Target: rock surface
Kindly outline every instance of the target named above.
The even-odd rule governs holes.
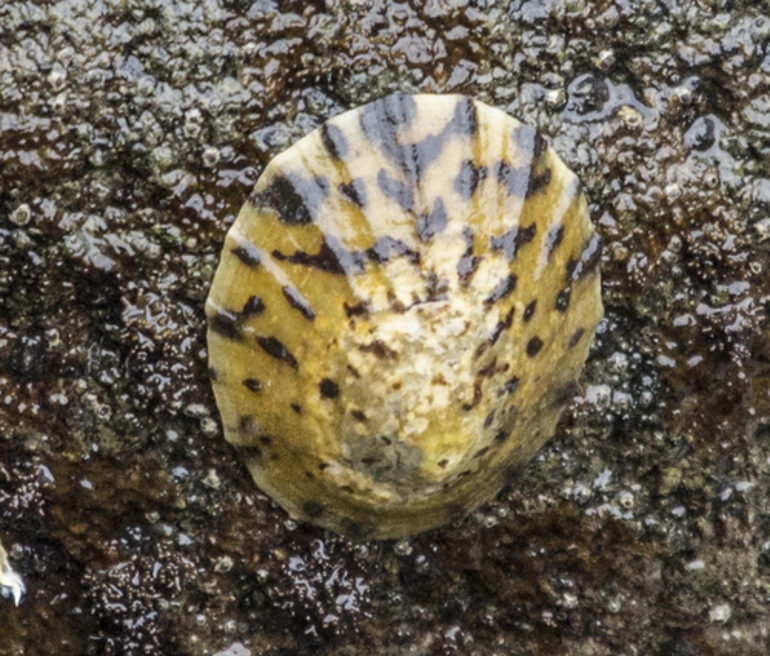
[[[770,23],[756,3],[744,1],[429,0],[425,3],[335,0],[301,2],[9,1],[0,5],[0,536],[28,591],[19,608],[0,598],[0,654],[447,654],[665,655],[765,654],[769,637],[770,347],[767,323],[770,288]],[[223,437],[206,373],[204,302],[225,233],[269,158],[334,114],[396,91],[470,94],[540,129],[582,182],[605,247],[602,269],[606,314],[576,397],[556,436],[525,470],[519,483],[460,523],[399,542],[355,543],[291,521],[258,490]]]

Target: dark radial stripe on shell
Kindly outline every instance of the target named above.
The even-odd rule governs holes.
[[[533,241],[536,233],[536,226],[534,223],[526,227],[515,226],[499,237],[494,236],[490,237],[490,248],[494,251],[502,251],[509,263],[514,261],[519,250],[522,246]]]
[[[348,155],[348,146],[346,138],[343,132],[335,125],[327,122],[322,125],[321,130],[321,136],[324,146],[334,160],[343,160]]]
[[[248,378],[243,380],[243,385],[251,391],[255,393],[262,391],[263,387],[263,383],[256,378]]]
[[[311,321],[315,320],[315,314],[309,303],[300,293],[295,287],[287,285],[282,287],[282,293],[291,307],[301,312],[302,315],[307,319]]]
[[[594,233],[582,251],[578,261],[570,260],[567,264],[567,275],[574,280],[577,280],[588,275],[597,269],[601,260],[602,248],[602,241],[598,233]]]
[[[384,236],[377,239],[374,245],[367,251],[367,255],[371,261],[379,263],[385,263],[396,257],[405,257],[411,264],[419,264],[419,253],[409,248],[407,244],[400,240],[389,236]]]
[[[473,100],[467,97],[462,97],[457,104],[452,118],[446,126],[445,131],[451,134],[458,134],[472,140],[476,138],[478,133],[478,111]]]
[[[328,180],[323,175],[308,179],[292,174],[275,175],[261,192],[255,193],[250,197],[251,203],[257,207],[272,208],[276,213],[281,222],[291,225],[299,225],[311,223],[317,214],[319,207],[328,198],[330,186]]]
[[[268,337],[256,336],[257,342],[263,351],[270,356],[276,359],[284,362],[296,369],[298,366],[298,362],[296,359],[282,342],[273,336]]]
[[[526,165],[518,167],[515,167],[501,159],[494,167],[494,173],[498,183],[504,187],[509,195],[524,199],[527,195],[530,182],[531,171],[531,167]]]
[[[536,165],[542,158],[548,148],[548,143],[540,131],[528,125],[520,124],[513,130],[512,139],[520,152],[529,154],[533,165]]]
[[[366,207],[367,203],[366,182],[361,178],[353,178],[349,183],[341,182],[338,186],[338,190],[341,196],[346,200],[362,209]]]
[[[483,302],[486,307],[510,295],[515,290],[518,278],[516,274],[512,273],[500,281],[492,291],[489,297],[486,298]]]
[[[377,183],[379,188],[386,197],[394,201],[405,211],[411,211],[413,204],[413,190],[412,186],[394,178],[384,169],[380,169],[377,175]]]
[[[247,242],[242,242],[231,249],[231,253],[237,257],[244,265],[250,268],[256,268],[261,263],[262,259],[260,250],[255,246]]]
[[[399,138],[399,132],[413,121],[418,110],[413,98],[406,96],[391,96],[374,102],[361,109],[360,123],[365,136],[383,152],[404,174],[407,180],[412,184],[421,178],[428,165],[437,158],[443,148],[445,140],[442,135],[428,135],[422,141],[415,143],[403,143]]]
[[[302,251],[297,251],[289,256],[275,250],[271,253],[275,259],[313,268],[330,273],[344,275],[349,275],[360,273],[364,268],[364,257],[360,254],[350,252],[337,240],[330,236],[326,236],[319,249],[318,254],[313,254]]]
[[[530,175],[525,198],[527,199],[535,194],[540,192],[547,188],[551,181],[552,173],[550,169],[546,169],[540,173]]]
[[[472,160],[467,159],[462,162],[460,170],[453,183],[454,190],[463,198],[467,200],[470,199],[477,189],[479,184],[487,177],[488,171],[487,167],[483,165],[477,167]]]
[[[432,209],[429,213],[417,215],[417,233],[422,243],[428,242],[432,236],[444,230],[448,223],[448,217],[442,198],[436,198]]]
[[[547,248],[549,259],[550,256],[562,242],[564,237],[565,231],[563,223],[554,227],[549,231],[548,236]]]
[[[493,345],[497,342],[499,338],[506,330],[511,328],[515,311],[515,306],[512,306],[506,316],[505,319],[497,323],[492,336],[489,341]]]
[[[242,319],[246,319],[261,315],[265,310],[265,304],[259,296],[252,295],[247,300],[239,314]]]
[[[237,314],[220,309],[212,316],[208,317],[208,324],[210,329],[224,338],[235,341],[241,341],[243,337],[239,323]]]

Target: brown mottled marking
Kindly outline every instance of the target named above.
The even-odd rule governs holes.
[[[249,389],[252,392],[256,393],[262,391],[263,385],[261,381],[256,378],[248,378],[243,380],[243,385]]]
[[[494,437],[495,441],[499,442],[503,442],[507,440],[510,436],[510,431],[508,430],[499,430],[495,435]]]
[[[490,341],[493,346],[497,341],[502,333],[506,330],[511,328],[515,311],[515,306],[512,306],[507,314],[505,319],[497,323],[494,331]]]
[[[484,424],[483,423],[484,428],[489,428],[491,425],[493,423],[496,411],[497,410],[493,409],[489,413],[485,419]]]
[[[319,383],[319,387],[321,398],[326,399],[334,399],[338,397],[340,392],[340,388],[335,382],[328,378],[325,378]]]
[[[359,379],[362,377],[361,376],[357,369],[351,365],[347,363],[346,367],[348,370],[355,378]]]
[[[565,312],[569,307],[571,296],[571,286],[568,286],[562,289],[557,296],[555,304],[555,309],[560,312]]]
[[[483,397],[482,391],[481,387],[483,379],[481,376],[477,376],[477,377],[474,381],[473,390],[474,388],[474,393],[472,401],[470,403],[466,402],[462,406],[463,411],[469,411],[480,403]]]
[[[383,359],[394,360],[398,358],[398,353],[392,349],[384,342],[380,340],[375,340],[367,345],[363,345],[359,347],[359,350],[365,353],[371,353],[379,359]]]
[[[527,305],[524,311],[523,316],[523,320],[526,324],[531,320],[534,314],[536,309],[537,299],[534,299]]]
[[[568,348],[572,348],[578,344],[584,333],[584,328],[580,327],[575,332],[570,339],[568,344]]]
[[[520,380],[518,377],[514,376],[507,381],[499,390],[499,395],[507,394],[511,394],[517,390]]]
[[[275,359],[280,360],[288,364],[295,369],[299,366],[296,359],[289,351],[284,344],[274,337],[261,337],[256,337],[257,342],[264,352]]]
[[[509,195],[521,198],[525,197],[529,181],[531,167],[526,165],[525,166],[515,167],[502,159],[494,165],[494,173],[497,180],[506,190]]]
[[[481,457],[486,454],[489,450],[489,446],[485,446],[480,449],[474,454],[474,458],[478,458]]]
[[[535,336],[530,339],[527,345],[526,349],[527,355],[531,358],[535,357],[541,350],[543,346],[543,341],[539,337]]]
[[[348,302],[343,302],[344,311],[347,317],[350,318],[357,316],[367,316],[369,313],[369,305],[366,301],[362,301],[355,305],[351,306],[346,303]]]
[[[363,412],[359,410],[351,410],[351,414],[357,422],[365,423],[367,422],[367,418],[364,412]]]
[[[302,414],[302,408],[300,404],[295,403],[291,403],[290,406],[293,411],[297,414]]]
[[[216,369],[212,366],[208,367],[208,372],[209,378],[212,382],[216,382],[218,378],[218,374]]]
[[[461,286],[466,287],[468,286],[473,275],[476,271],[482,259],[480,256],[474,256],[470,254],[466,254],[458,261],[457,270]]]

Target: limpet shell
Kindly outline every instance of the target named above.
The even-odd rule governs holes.
[[[458,95],[392,95],[335,117],[271,160],[228,233],[207,303],[210,373],[227,440],[239,450],[257,484],[293,516],[355,538],[383,539],[410,535],[462,517],[516,478],[516,474],[550,436],[574,388],[602,314],[599,269],[601,242],[592,225],[578,179],[561,161],[538,131],[483,103]]]

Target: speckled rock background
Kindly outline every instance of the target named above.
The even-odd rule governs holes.
[[[766,654],[770,643],[770,338],[770,20],[766,3],[719,0],[429,0],[425,3],[363,0],[165,2],[161,0],[12,1],[0,4],[0,535],[29,590],[19,609],[0,598],[0,655],[73,654],[411,654],[679,656]],[[606,314],[578,395],[557,434],[514,486],[460,524],[396,543],[353,543],[292,521],[259,491],[224,440],[206,375],[203,303],[226,230],[268,159],[331,115],[394,91],[461,92],[478,97],[542,129],[561,156],[580,174],[606,247],[603,262]]]

